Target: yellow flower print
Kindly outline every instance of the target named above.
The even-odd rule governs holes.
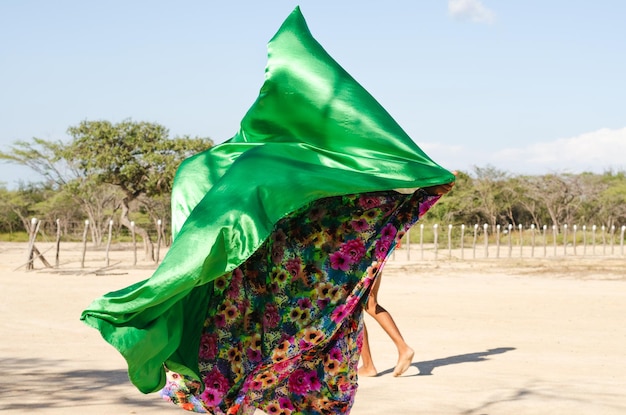
[[[325,372],[330,375],[334,376],[341,372],[342,367],[340,361],[333,359],[325,359],[324,364]]]
[[[302,339],[309,343],[313,345],[318,344],[324,337],[324,335],[322,331],[317,329],[313,327],[309,327],[305,329],[304,330],[302,334]]]
[[[273,267],[271,272],[270,275],[270,281],[278,283],[279,285],[283,285],[288,281],[289,277],[288,272],[287,274],[286,270],[281,267]]]

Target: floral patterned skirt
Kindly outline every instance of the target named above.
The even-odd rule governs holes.
[[[252,415],[257,407],[269,415],[322,414],[347,414],[352,406],[357,386],[357,368],[362,337],[362,303],[388,255],[405,232],[434,201],[427,200],[421,192],[407,195],[392,191],[333,197],[318,200],[287,216],[277,223],[271,235],[247,261],[231,272],[213,281],[213,293],[208,305],[199,348],[199,367],[202,383],[167,369],[167,383],[161,393],[163,397],[188,410],[203,413]]]

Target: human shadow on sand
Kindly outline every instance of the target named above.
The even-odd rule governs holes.
[[[67,361],[36,358],[18,358],[16,359],[0,359],[0,369],[3,374],[0,384],[2,395],[0,402],[0,412],[9,411],[29,412],[44,408],[47,409],[56,408],[76,411],[83,407],[86,413],[98,406],[115,404],[127,406],[129,411],[140,408],[144,410],[151,408],[161,412],[169,408],[180,410],[173,405],[163,401],[157,394],[147,397],[133,387],[129,388],[130,384],[126,370],[91,369],[87,368],[73,369]],[[128,390],[132,391],[129,396]]]
[[[411,366],[417,368],[419,372],[416,374],[408,375],[404,375],[405,377],[416,376],[423,376],[432,375],[433,370],[438,367],[456,364],[488,361],[490,356],[516,350],[512,347],[500,347],[481,352],[471,353],[453,356],[427,361],[411,363]],[[376,376],[380,376],[393,373],[394,367],[380,372]]]

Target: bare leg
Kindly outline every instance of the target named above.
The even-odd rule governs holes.
[[[368,299],[366,310],[381,326],[389,336],[397,347],[398,353],[398,361],[394,371],[394,376],[399,376],[408,370],[412,362],[414,351],[405,342],[398,328],[390,314],[381,306],[377,303],[377,295],[382,275],[379,275],[375,282]],[[363,348],[365,349],[365,338]],[[369,344],[368,346],[368,354],[369,352]],[[371,360],[371,356],[368,358]]]
[[[364,334],[363,343],[361,353],[362,366],[358,370],[359,376],[364,376],[375,377],[378,373],[373,363],[369,346],[367,330],[365,324],[363,328]]]

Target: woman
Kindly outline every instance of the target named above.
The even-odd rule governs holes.
[[[395,235],[413,223],[438,199],[421,189],[406,195],[395,188],[427,188],[453,182],[455,177],[425,155],[377,102],[336,63],[312,37],[297,7],[268,45],[266,79],[259,96],[242,121],[239,133],[224,143],[185,161],[177,171],[172,197],[174,242],[152,278],[96,300],[83,313],[82,320],[101,331],[104,338],[121,352],[128,364],[130,380],[144,393],[162,390],[162,396],[188,410],[217,414],[252,414],[257,407],[268,413],[348,413],[354,399],[361,328],[361,301],[380,271],[381,265],[395,244]]]

